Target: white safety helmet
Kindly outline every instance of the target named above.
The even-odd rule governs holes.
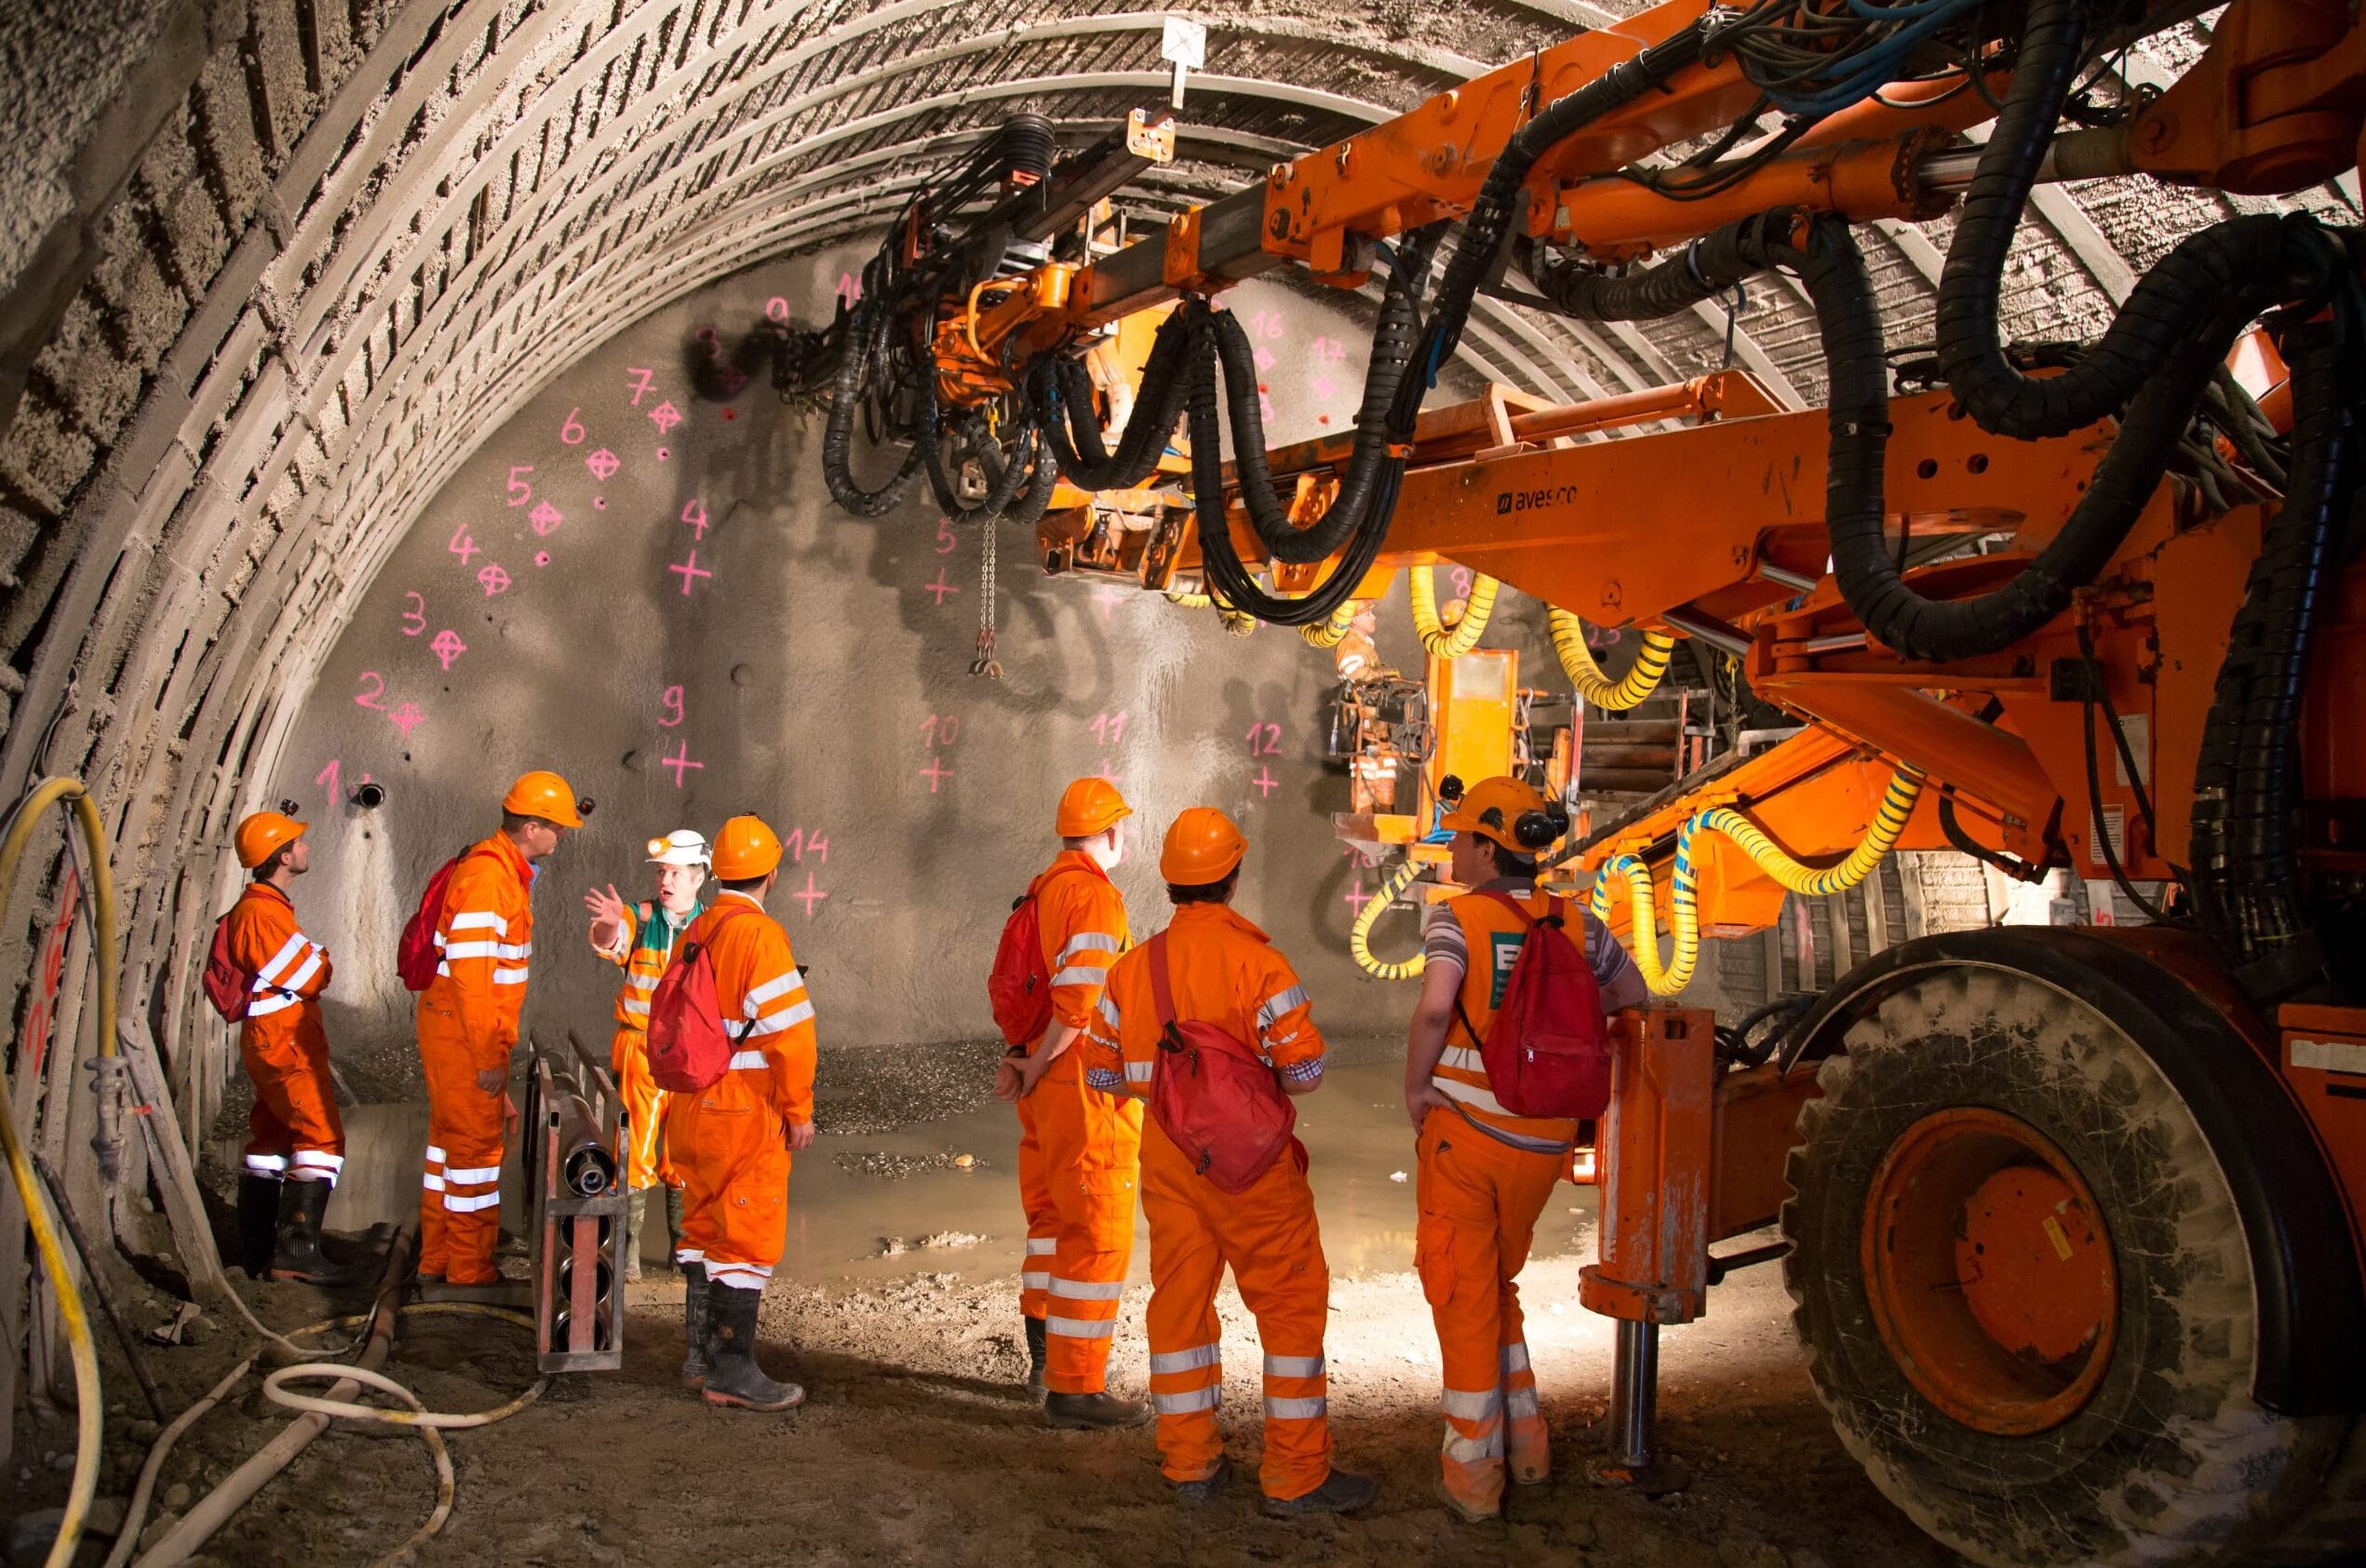
[[[648,840],[649,863],[682,866],[711,867],[711,853],[707,842],[703,836],[692,829],[675,830],[664,838]]]

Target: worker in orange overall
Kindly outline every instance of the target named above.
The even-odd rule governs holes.
[[[1023,1130],[1017,1171],[1028,1225],[1021,1301],[1030,1354],[1031,1382],[1047,1387],[1045,1413],[1055,1427],[1098,1427],[1139,1425],[1150,1416],[1149,1405],[1107,1392],[1107,1366],[1124,1280],[1131,1263],[1143,1116],[1139,1103],[1086,1090],[1076,1045],[1099,1005],[1109,967],[1131,943],[1124,902],[1107,873],[1123,862],[1129,808],[1112,783],[1096,776],[1072,782],[1060,799],[1054,824],[1064,847],[1028,890],[1036,900],[1042,957],[1050,980],[1051,1021],[1031,1052],[1015,1046],[997,1072],[997,1096],[1015,1104]]]
[[[647,844],[650,863],[656,867],[656,899],[628,906],[612,885],[585,892],[585,904],[591,916],[589,940],[596,953],[625,969],[625,975],[615,1002],[611,1067],[630,1128],[624,1172],[627,1193],[627,1233],[623,1242],[624,1278],[638,1281],[641,1273],[641,1244],[652,1189],[664,1184],[669,1232],[678,1240],[681,1221],[680,1183],[664,1159],[662,1130],[667,1097],[650,1074],[647,1036],[651,998],[682,932],[706,907],[699,897],[708,875],[710,853],[705,838],[691,829],[680,829]]]
[[[727,1071],[707,1089],[673,1096],[666,1118],[666,1155],[684,1183],[684,1220],[676,1255],[687,1280],[685,1384],[701,1389],[706,1404],[784,1412],[803,1402],[801,1387],[766,1377],[755,1359],[758,1313],[763,1291],[784,1252],[790,1156],[813,1143],[814,1014],[785,930],[761,908],[776,879],[784,848],[774,831],[755,816],[727,821],[714,843],[713,868],[721,891],[683,934],[682,943],[699,945],[713,966],[716,1001],[735,1045]]]
[[[460,1285],[491,1284],[501,1280],[493,1260],[497,1240],[508,1074],[529,978],[532,927],[530,894],[537,863],[556,850],[564,833],[583,826],[575,796],[566,781],[551,771],[534,771],[521,776],[504,797],[500,829],[464,852],[452,869],[434,932],[439,958],[434,978],[420,994],[414,1013],[430,1109],[421,1208],[419,1276]]]
[[[1142,1200],[1149,1232],[1153,1293],[1147,1314],[1151,1390],[1163,1471],[1184,1502],[1203,1503],[1221,1491],[1231,1473],[1216,1416],[1222,1383],[1216,1292],[1227,1266],[1257,1324],[1263,1354],[1264,1447],[1259,1474],[1266,1512],[1281,1515],[1351,1511],[1372,1502],[1374,1481],[1333,1467],[1324,1352],[1329,1280],[1302,1146],[1295,1142],[1241,1193],[1225,1193],[1207,1181],[1152,1118],[1142,1137]],[[1312,1092],[1322,1082],[1325,1048],[1298,977],[1260,929],[1230,909],[1246,842],[1222,811],[1199,806],[1181,812],[1165,836],[1160,865],[1176,913],[1163,942],[1176,1019],[1210,1023],[1256,1051],[1291,1096]],[[1113,966],[1088,1035],[1087,1083],[1105,1094],[1149,1097],[1163,1031],[1149,948],[1135,948]]]
[[[231,953],[241,972],[253,977],[240,1029],[241,1062],[254,1087],[239,1203],[245,1265],[250,1275],[325,1285],[346,1284],[350,1275],[323,1257],[318,1243],[326,1206],[343,1162],[343,1132],[333,1092],[318,998],[332,976],[329,954],[298,927],[290,897],[293,881],[310,869],[306,825],[275,811],[244,818],[233,836],[236,857],[252,878],[227,918]]]
[[[1511,1477],[1522,1484],[1542,1483],[1551,1470],[1547,1437],[1525,1338],[1517,1279],[1530,1251],[1535,1226],[1580,1132],[1575,1120],[1515,1117],[1491,1093],[1480,1047],[1506,989],[1526,927],[1498,901],[1473,891],[1432,905],[1425,918],[1423,985],[1410,1024],[1405,1096],[1418,1139],[1417,1266],[1440,1341],[1445,1423],[1440,1495],[1459,1517],[1473,1522],[1500,1517],[1508,1444]],[[1541,794],[1517,778],[1494,777],[1472,785],[1442,824],[1454,832],[1450,876],[1459,886],[1501,891],[1543,914],[1549,905],[1536,895],[1537,856],[1556,836]],[[1578,906],[1564,905],[1584,929],[1568,932],[1585,951],[1606,1011],[1639,1005],[1648,994],[1642,975],[1607,928]]]

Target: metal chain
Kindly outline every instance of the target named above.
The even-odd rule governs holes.
[[[997,520],[989,518],[979,525],[984,538],[980,592],[981,618],[975,658],[969,667],[969,674],[997,680],[1003,679],[1003,672],[996,656]]]

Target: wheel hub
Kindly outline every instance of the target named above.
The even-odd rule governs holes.
[[[1882,1339],[1906,1378],[1929,1402],[1964,1426],[2000,1435],[2026,1435],[2057,1427],[2084,1406],[2108,1368],[2118,1319],[2117,1267],[2097,1203],[2083,1178],[2053,1145],[2024,1121],[1985,1107],[1949,1107],[1922,1118],[1897,1138],[1875,1171],[1868,1194],[1862,1247],[1869,1304]]]

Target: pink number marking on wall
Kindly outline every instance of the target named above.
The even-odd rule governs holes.
[[[425,628],[423,596],[412,590],[404,596],[411,602],[411,608],[402,612],[404,636],[415,637],[423,634]]]
[[[695,529],[695,538],[702,542],[708,526],[708,516],[700,498],[693,497],[686,504],[680,516],[680,522]]]
[[[343,803],[340,776],[341,764],[339,759],[332,758],[315,778],[316,784],[323,786],[327,802],[332,806]]]
[[[1277,724],[1265,721],[1252,722],[1246,732],[1250,754],[1254,757],[1278,755],[1280,751],[1281,727]]]
[[[522,506],[531,498],[533,489],[519,476],[533,472],[533,464],[513,465],[509,468],[506,488],[508,498],[506,504],[512,508]]]
[[[571,446],[580,445],[586,437],[587,432],[576,418],[580,410],[580,406],[571,409],[562,423],[560,437],[563,444]]]
[[[661,716],[657,722],[663,728],[678,728],[686,718],[684,689],[680,684],[665,687],[661,697]]]
[[[842,272],[840,279],[835,287],[835,292],[840,303],[850,306],[859,302],[862,296],[861,282],[850,272]]]
[[[958,716],[931,714],[924,720],[921,727],[931,744],[948,748],[957,743],[961,726]]]
[[[791,309],[789,303],[784,297],[774,296],[766,300],[765,314],[767,319],[778,324],[787,324],[791,318]]]
[[[788,857],[801,863],[808,851],[812,851],[819,862],[826,864],[828,858],[829,840],[827,835],[816,832],[811,833],[800,826],[791,829],[784,840],[784,851]]]
[[[1128,710],[1119,710],[1113,714],[1104,712],[1096,715],[1089,726],[1095,732],[1097,743],[1106,748],[1116,745],[1121,740],[1128,717]]]
[[[958,539],[952,530],[949,518],[940,517],[936,534],[935,553],[941,556],[949,554],[958,547]]]
[[[1471,569],[1464,567],[1456,567],[1449,572],[1455,596],[1467,599],[1472,588],[1474,578]]]
[[[448,552],[459,556],[462,566],[465,567],[473,555],[480,552],[480,547],[474,541],[464,524],[456,529],[448,545]]]
[[[627,367],[626,372],[633,382],[630,406],[638,408],[643,395],[653,385],[654,372],[652,369]],[[703,329],[702,340],[711,343],[713,340],[712,328]]]
[[[375,711],[385,711],[383,700],[385,690],[384,680],[377,671],[366,671],[361,673],[357,683],[366,689],[354,698],[356,704]]]

